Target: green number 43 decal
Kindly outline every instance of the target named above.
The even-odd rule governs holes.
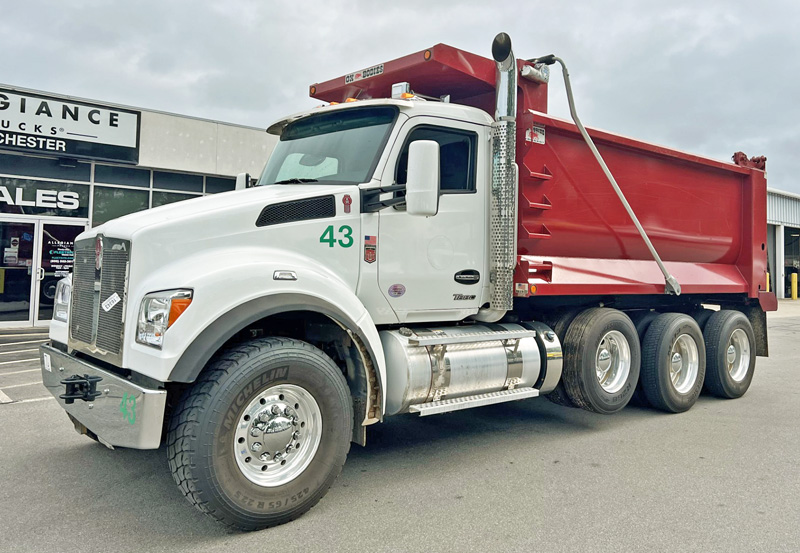
[[[327,243],[329,247],[333,248],[338,243],[340,247],[347,248],[351,247],[354,242],[352,235],[352,228],[346,225],[339,227],[338,232],[340,238],[337,238],[334,234],[334,225],[329,225],[322,234],[319,239],[319,243]]]

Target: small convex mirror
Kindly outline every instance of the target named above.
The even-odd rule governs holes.
[[[235,189],[239,190],[251,187],[251,177],[249,173],[239,173],[236,178]]]

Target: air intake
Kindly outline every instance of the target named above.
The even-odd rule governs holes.
[[[335,199],[333,195],[324,196],[279,203],[266,206],[261,212],[256,222],[256,227],[261,227],[292,222],[333,217],[336,215]]]

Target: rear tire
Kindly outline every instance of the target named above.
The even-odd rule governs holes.
[[[748,390],[753,377],[756,361],[755,338],[751,324],[743,313],[731,310],[722,310],[713,314],[706,323],[705,336],[707,367],[705,386],[710,393],[721,398],[733,399],[741,397]]]
[[[642,344],[646,332],[650,325],[659,315],[656,311],[640,311],[628,313],[636,329],[639,339],[640,345]],[[637,383],[636,388],[631,399],[631,404],[641,407],[651,407],[643,388],[641,373]]]
[[[706,355],[703,336],[697,323],[692,317],[679,313],[665,313],[656,318],[650,325],[642,344],[642,357],[641,380],[648,402],[657,409],[668,412],[677,413],[686,411],[694,405],[702,388],[706,367]]]
[[[176,482],[187,499],[201,511],[228,526],[243,530],[255,530],[287,522],[302,515],[322,498],[340,472],[349,450],[353,415],[349,390],[341,371],[326,354],[309,344],[286,338],[264,338],[240,345],[218,356],[185,394],[171,418],[168,433],[169,464]]]
[[[559,316],[552,321],[546,323],[551,327],[561,343],[563,344],[569,326],[575,318],[580,313],[580,309],[571,309],[559,315]],[[557,384],[555,388],[545,396],[548,400],[557,405],[573,408],[579,407],[574,404],[568,395],[564,386],[562,378]]]
[[[574,404],[584,409],[603,414],[610,414],[620,410],[629,402],[634,392],[640,369],[640,346],[635,327],[628,316],[618,310],[606,308],[591,308],[578,315],[569,327],[564,340],[564,366],[562,378],[567,393]]]

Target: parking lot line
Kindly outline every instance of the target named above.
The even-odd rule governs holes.
[[[23,403],[36,402],[50,400],[56,399],[52,396],[45,396],[47,397],[42,397],[36,398],[26,399],[15,401],[12,403],[18,404]]]
[[[30,349],[18,350],[6,352],[0,352],[0,355],[4,355],[20,353],[38,351],[38,349],[36,348],[32,348]]]
[[[13,375],[31,372],[39,372],[42,370],[39,368],[35,369],[29,369],[17,371],[2,373],[0,373],[0,376],[4,376]]]
[[[36,357],[38,358],[31,358],[12,361],[10,361],[0,362],[0,365],[7,365],[11,364],[28,362],[32,361],[36,361],[40,358]]]
[[[40,339],[42,340],[34,340],[17,342],[7,343],[0,343],[0,346],[17,345],[27,344],[34,343],[39,343],[39,344],[43,343],[48,340],[44,339]]]
[[[42,384],[41,380],[32,382],[29,383],[19,384],[7,386],[0,388],[0,391],[15,388],[33,385],[38,384]]]
[[[0,404],[11,403],[14,401],[8,396],[0,390]]]

